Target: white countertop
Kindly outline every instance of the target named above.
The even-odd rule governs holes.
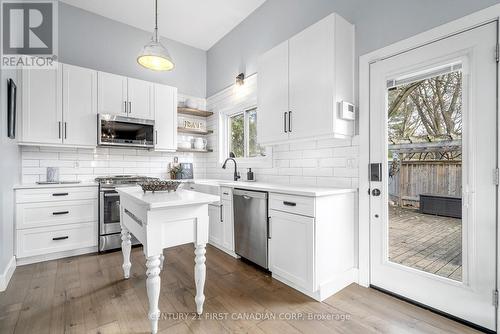
[[[34,183],[28,184],[18,184],[13,186],[13,189],[35,189],[52,188],[56,188],[77,187],[97,187],[99,183],[93,182],[82,182],[78,183],[68,183],[46,184],[38,184]]]
[[[356,192],[358,189],[350,188],[320,187],[314,186],[289,185],[258,182],[238,181],[234,181],[210,179],[195,179],[189,181],[198,184],[223,187],[238,188],[243,189],[263,191],[295,195],[313,197],[329,196],[333,195]]]
[[[208,204],[214,202],[218,202],[221,198],[218,196],[181,189],[174,192],[154,192],[156,193],[148,192],[144,193],[142,189],[138,186],[133,187],[117,188],[117,192],[122,196],[125,196],[142,205],[146,205],[151,209],[177,207],[199,204]]]
[[[264,191],[302,196],[315,197],[328,196],[340,194],[356,192],[356,189],[348,188],[339,188],[319,187],[303,186],[299,186],[276,184],[257,182],[250,182],[241,181],[234,182],[228,181],[220,183],[220,186],[227,187],[254,190]]]

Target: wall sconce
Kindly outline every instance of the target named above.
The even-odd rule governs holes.
[[[235,81],[236,86],[243,86],[244,84],[245,77],[244,73],[241,73],[236,76],[236,83]]]

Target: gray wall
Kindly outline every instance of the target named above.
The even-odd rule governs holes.
[[[146,80],[163,83],[177,87],[180,93],[198,97],[206,97],[206,52],[202,50],[177,42],[163,38],[162,41],[169,51],[177,67],[172,72],[155,72],[142,68],[136,61],[137,56],[142,48],[151,38],[151,32],[144,31],[133,27],[60,2],[59,9],[59,58],[61,62]]]
[[[257,71],[257,59],[259,55],[302,30],[313,23],[333,12],[337,12],[356,26],[356,55],[361,55],[393,43],[499,2],[499,0],[336,0],[268,0],[208,51],[207,62],[207,96],[211,96],[234,82],[234,78],[239,72],[244,72],[248,75]]]
[[[14,254],[14,198],[13,185],[19,183],[21,170],[20,161],[20,151],[15,140],[7,139],[7,79],[11,78],[17,81],[16,71],[2,69],[0,73],[0,123],[1,127],[0,132],[0,274],[3,274],[6,266]],[[19,92],[19,84],[18,86],[18,94]]]

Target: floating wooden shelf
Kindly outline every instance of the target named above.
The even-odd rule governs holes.
[[[215,113],[211,112],[197,109],[181,107],[178,107],[178,113],[181,114],[190,115],[192,116],[207,117],[211,116]]]
[[[199,131],[199,130],[183,128],[182,127],[178,127],[178,133],[184,133],[198,135],[205,135],[212,134],[213,132],[213,130]]]
[[[185,152],[202,153],[206,153],[213,152],[213,149],[200,150],[196,149],[189,149],[179,148],[178,147],[177,152]]]

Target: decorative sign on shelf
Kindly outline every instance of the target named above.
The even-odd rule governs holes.
[[[193,130],[202,131],[206,131],[206,122],[205,120],[201,120],[183,117],[178,117],[178,127]]]

